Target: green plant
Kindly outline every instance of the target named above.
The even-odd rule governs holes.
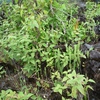
[[[64,0],[56,2],[58,1],[54,1],[38,0],[34,2],[30,0],[31,1],[23,1],[22,5],[20,6],[16,4],[17,5],[11,5],[13,4],[5,5],[4,3],[0,10],[0,11],[4,10],[6,19],[4,19],[2,25],[0,25],[0,40],[1,38],[0,45],[1,49],[0,51],[4,51],[3,52],[5,59],[7,58],[7,60],[11,59],[15,59],[16,61],[21,62],[21,65],[25,67],[23,69],[29,76],[34,73],[38,73],[40,71],[41,73],[42,68],[41,64],[42,62],[46,62],[45,69],[49,68],[52,72],[53,69],[57,69],[61,71],[62,72],[65,66],[68,66],[68,68],[78,68],[80,63],[80,58],[85,56],[81,53],[80,48],[81,42],[84,43],[83,41],[88,41],[88,43],[91,39],[91,37],[94,37],[93,33],[93,29],[91,32],[91,26],[93,27],[94,23],[93,19],[91,24],[90,23],[91,19],[94,16],[88,16],[88,12],[92,14],[91,10],[94,6],[98,7],[95,5],[93,3],[91,7],[89,3],[86,4],[87,8],[89,5],[89,7],[85,14],[87,19],[85,23],[81,23],[81,24],[78,23],[78,19],[75,17],[78,12],[78,7],[76,7],[73,3],[70,7],[68,1],[65,2]],[[91,35],[88,36],[88,32],[87,34],[88,29],[89,29]],[[65,45],[66,50],[62,50]],[[62,45],[63,43],[63,47],[61,47]]]
[[[77,24],[77,20],[78,19],[73,16],[78,13],[78,7],[75,7],[74,3],[70,6],[69,6],[68,1],[62,1],[64,0],[57,2],[56,0],[54,1],[38,0],[34,2],[30,0],[31,1],[23,1],[22,5],[20,6],[16,4],[17,5],[13,5],[11,4],[7,5],[3,4],[2,8],[0,10],[5,12],[5,15],[6,19],[3,19],[3,22],[1,26],[0,24],[0,40],[1,38],[0,45],[1,49],[0,50],[4,55],[4,59],[8,60],[13,59],[17,61],[17,62],[21,62],[21,65],[24,66],[23,71],[29,75],[27,76],[30,76],[35,73],[38,74],[43,72],[41,71],[45,69],[45,73],[47,73],[46,70],[48,69],[52,71],[52,70],[56,69],[60,71],[61,72],[63,71],[64,67],[68,66],[68,68],[74,69],[79,67],[80,63],[80,58],[85,56],[81,53],[80,48],[81,42],[82,44],[85,39],[85,41],[89,40],[90,42],[90,38],[91,36],[86,35],[87,29],[83,26],[87,23]],[[41,64],[42,62],[46,62],[45,67],[44,69],[42,65]],[[66,50],[62,50],[64,46]],[[89,27],[91,27],[88,22]]]
[[[0,99],[5,100],[27,100],[34,94],[28,93],[30,94],[25,94],[22,92],[17,93],[14,91],[7,89],[9,90],[4,91],[3,89],[0,94]]]
[[[66,96],[73,98],[77,98],[78,97],[80,93],[84,96],[86,97],[86,95],[89,87],[91,89],[93,88],[89,85],[87,84],[90,82],[96,83],[91,79],[85,78],[85,76],[83,75],[77,74],[75,70],[72,71],[70,70],[67,71],[64,71],[62,77],[61,75],[58,71],[54,73],[53,72],[52,79],[54,80],[54,84],[53,91],[55,92],[59,92],[62,96],[63,94],[63,90],[66,90],[66,93],[64,93],[68,95]],[[56,77],[56,81],[55,79]]]
[[[2,69],[4,68],[1,66],[0,67],[0,77],[1,79],[2,75],[6,73],[6,71]]]
[[[85,27],[87,27],[86,32],[86,34],[90,35],[90,37],[87,37],[89,41],[93,40],[94,38],[96,41],[96,36],[94,32],[94,26],[95,26],[99,24],[99,21],[95,21],[94,18],[99,16],[100,12],[99,8],[100,10],[100,5],[93,2],[86,2],[86,8],[85,15],[87,19],[87,20],[84,24]]]
[[[68,23],[65,23],[66,17],[63,11],[61,10],[66,10],[66,7],[63,3],[62,5],[62,9],[58,9],[60,4],[57,2],[56,1],[52,2],[48,2],[44,0],[43,2],[39,0],[40,1],[34,2],[38,4],[38,6],[34,5],[36,4],[29,6],[35,8],[33,11],[25,5],[26,0],[21,7],[17,5],[14,5],[10,4],[9,6],[5,5],[3,5],[7,7],[5,9],[2,5],[2,10],[6,11],[5,12],[5,16],[7,16],[7,18],[6,20],[4,19],[0,29],[2,29],[1,32],[1,43],[0,43],[2,48],[1,49],[8,59],[14,59],[17,61],[21,61],[23,66],[24,66],[24,71],[28,73],[30,77],[34,72],[38,73],[41,69],[40,70],[41,65],[41,61],[46,61],[47,63],[47,67],[50,66],[50,67],[55,66],[55,67],[59,65],[59,64],[56,65],[54,61],[57,57],[58,61],[55,62],[57,63],[60,59],[54,54],[58,53],[61,54],[62,52],[56,49],[53,50],[52,48],[53,48],[58,44],[59,38],[63,38],[64,37],[62,32],[60,32],[58,31],[66,30],[65,28]],[[51,8],[49,12],[48,9],[49,11],[49,6],[55,8]],[[63,25],[61,28],[60,24],[63,23]],[[37,10],[40,10],[39,14],[36,13],[38,13]],[[35,54],[39,53],[37,54],[41,57],[39,57]],[[28,5],[30,3],[29,1]],[[60,18],[58,17],[59,15],[60,17]],[[53,10],[56,9],[58,10]],[[63,13],[58,13],[61,12]],[[52,59],[52,64],[51,62]]]
[[[75,69],[80,69],[81,59],[79,58],[86,58],[81,51],[81,45],[85,42],[90,42],[95,36],[93,28],[97,24],[93,19],[94,17],[99,15],[100,10],[100,5],[97,5],[92,2],[93,3],[87,2],[86,5],[86,10],[84,13],[86,20],[85,22],[80,22],[78,18],[78,7],[74,4],[69,3],[69,0],[23,0],[23,2],[20,6],[17,4],[17,0],[15,5],[3,3],[1,7],[0,8],[0,12],[4,11],[3,12],[4,14],[3,18],[1,15],[0,26],[0,55],[0,62],[8,62],[14,59],[17,62],[22,66],[22,71],[29,77],[35,76],[40,79],[37,82],[37,86],[47,87],[48,89],[49,85],[47,82],[41,82],[40,77],[44,78],[50,78],[52,72],[56,72],[51,76],[57,78],[57,80],[55,80],[55,87],[52,89],[56,92],[60,92],[60,95],[65,88],[67,95],[73,98],[77,98],[78,94],[85,95],[86,95],[87,89],[88,87],[91,88],[88,84],[88,82],[94,82],[91,80],[87,79],[84,75],[76,74]],[[13,100],[18,97],[22,100],[29,98],[31,94],[28,95],[28,93],[25,94],[22,92],[17,93],[13,91],[9,90],[5,91],[4,91],[0,94],[2,98],[8,98],[6,97],[7,95],[10,99],[12,98]],[[34,99],[32,100],[38,99],[36,100],[42,99],[35,96],[30,97]],[[62,72],[67,69],[75,70],[74,71],[68,71]],[[13,93],[14,97],[11,97]],[[1,67],[0,70],[1,70],[3,69]],[[54,71],[58,70],[58,72]],[[1,75],[3,72],[1,71]],[[6,96],[3,94],[7,94]],[[25,96],[26,98],[22,97]]]
[[[6,90],[2,90],[0,94],[0,99],[3,100],[29,100],[29,98],[33,100],[42,100],[42,98],[38,96],[37,98],[34,94],[30,93],[25,93],[27,92],[24,93],[20,91],[19,93],[18,91],[18,93],[9,89],[8,90],[4,91]]]

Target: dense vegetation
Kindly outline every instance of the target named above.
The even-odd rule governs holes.
[[[69,2],[68,0],[24,0],[22,4],[17,4],[13,5],[12,3],[8,4],[3,2],[0,8],[0,15],[1,13],[0,22],[0,63],[4,62],[5,63],[10,63],[13,67],[15,74],[20,72],[24,74],[28,78],[34,78],[36,82],[36,86],[34,87],[33,91],[29,92],[31,87],[26,85],[24,79],[20,81],[22,85],[19,91],[7,90],[2,90],[0,94],[0,99],[5,100],[26,100],[30,99],[35,100],[43,100],[35,91],[39,91],[39,87],[46,89],[52,89],[52,91],[57,92],[61,94],[63,100],[72,100],[72,98],[77,98],[81,95],[82,100],[86,100],[88,88],[93,88],[87,82],[95,82],[81,74],[81,59],[88,57],[88,52],[85,56],[81,50],[81,45],[86,42],[88,43],[93,40],[97,41],[98,37],[94,32],[94,27],[99,23],[94,21],[94,17],[100,15],[100,5],[93,2],[88,2],[83,6]],[[1,78],[7,76],[7,71],[6,73],[1,65]],[[68,96],[63,96],[63,90],[67,95]]]

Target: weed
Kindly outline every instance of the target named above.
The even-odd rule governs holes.
[[[91,79],[85,78],[84,75],[77,74],[75,70],[72,71],[70,70],[66,71],[63,72],[63,77],[61,76],[59,72],[56,72],[52,74],[52,78],[54,81],[54,87],[53,88],[54,92],[59,92],[63,97],[63,92],[65,89],[66,93],[65,94],[67,95],[67,99],[69,97],[73,98],[77,98],[79,95],[80,92],[83,96],[87,97],[86,96],[86,95],[88,88],[92,89],[92,88],[89,84],[88,86],[88,82],[91,82],[96,83]],[[56,81],[55,79],[56,77]]]

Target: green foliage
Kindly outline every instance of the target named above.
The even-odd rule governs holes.
[[[59,72],[57,72],[53,73],[52,78],[55,82],[54,85],[53,90],[55,91],[53,92],[58,92],[62,95],[63,90],[67,90],[66,91],[67,96],[69,96],[73,98],[77,98],[80,92],[83,96],[87,96],[86,95],[88,88],[92,89],[92,88],[89,84],[88,86],[88,82],[91,82],[96,83],[91,79],[85,78],[85,76],[83,75],[77,74],[75,70],[71,71],[72,70],[67,70],[69,71],[64,71],[63,73],[63,77],[61,76]],[[53,79],[56,78],[56,80]]]
[[[1,66],[0,67],[0,77],[1,79],[2,75],[6,73],[6,71],[2,69],[4,68]]]
[[[3,3],[0,8],[0,13],[4,12],[4,18],[0,17],[0,53],[2,53],[2,57],[0,54],[0,61],[6,62],[14,59],[16,62],[20,62],[20,63],[23,67],[22,69],[25,74],[30,77],[30,76],[35,75],[39,77],[43,75],[46,76],[48,73],[48,69],[50,73],[54,72],[58,69],[58,72],[54,73],[52,77],[55,77],[59,80],[56,80],[54,90],[55,92],[59,92],[61,94],[64,89],[70,89],[71,93],[70,94],[67,90],[67,94],[71,96],[72,98],[76,98],[77,96],[77,92],[79,92],[83,95],[86,95],[87,87],[92,88],[86,84],[91,81],[83,76],[78,74],[77,75],[75,71],[67,71],[63,72],[65,68],[66,69],[70,69],[72,70],[79,69],[80,67],[81,58],[86,58],[83,54],[80,49],[81,45],[85,42],[88,42],[95,37],[94,33],[93,28],[97,23],[94,22],[93,17],[98,16],[100,11],[100,5],[97,5],[92,2],[93,3],[87,2],[86,5],[86,10],[84,14],[86,17],[86,21],[84,22],[79,22],[78,18],[78,8],[76,5],[69,3],[69,0],[23,0],[23,2],[20,6],[16,3],[19,1],[15,0],[16,4],[14,6],[11,2],[10,4]],[[33,94],[25,94],[21,92],[19,93],[9,90],[5,91],[2,91],[0,95],[1,95],[1,98],[5,98],[4,100],[8,97],[13,100],[16,98],[16,99],[21,98],[21,100],[27,100]],[[33,96],[34,100],[39,98]],[[61,76],[62,77],[61,73],[63,73],[63,77],[61,80]],[[43,62],[46,62],[46,64],[42,65]],[[13,93],[14,97],[11,97]],[[36,85],[42,85],[40,84],[36,83],[38,84]],[[6,94],[8,95],[3,95]]]
[[[39,95],[38,97],[31,93],[27,93],[27,92],[24,93],[20,91],[19,93],[18,91],[18,93],[9,89],[8,90],[4,91],[6,90],[2,90],[0,94],[0,100],[26,100],[30,99],[35,100],[43,100]]]
[[[94,26],[98,25],[99,23],[100,25],[99,21],[95,22],[94,19],[94,17],[96,17],[100,15],[100,4],[97,4],[93,2],[86,2],[86,8],[85,15],[87,20],[84,24],[84,26],[86,26],[87,27],[86,32],[89,36],[90,35],[90,37],[86,37],[90,40],[89,41],[93,40],[93,37],[95,37],[94,30]],[[90,32],[91,32],[92,33],[90,33]]]
[[[29,76],[33,74],[34,72],[37,73],[42,70],[41,66],[41,62],[42,62],[46,61],[47,65],[46,67],[50,69],[55,69],[55,68],[61,71],[62,72],[65,66],[70,66],[67,68],[72,68],[73,70],[72,65],[75,69],[75,67],[79,67],[80,59],[80,58],[82,54],[79,50],[80,49],[80,45],[78,41],[85,38],[84,34],[78,32],[82,32],[82,30],[76,31],[74,28],[77,21],[77,19],[73,18],[73,14],[77,13],[77,6],[76,9],[74,5],[70,6],[68,6],[68,2],[60,4],[59,2],[55,1],[50,1],[50,2],[38,0],[39,1],[34,2],[34,4],[31,0],[30,2],[24,1],[22,5],[21,6],[9,4],[9,6],[4,4],[5,8],[2,5],[2,8],[5,12],[6,19],[4,19],[2,25],[0,26],[1,32],[1,40],[0,44],[1,50],[5,56],[9,59],[6,60],[12,59],[16,59],[14,60],[22,62],[21,64],[25,67],[23,69]],[[60,47],[59,44],[63,43],[63,41],[66,48],[66,52],[63,52]],[[71,16],[69,20],[66,20],[69,15]],[[73,43],[69,46],[69,42]],[[75,45],[76,46],[72,47],[71,45]],[[75,55],[76,56],[78,57],[76,59]],[[74,61],[73,63],[73,59],[75,59]],[[31,5],[28,4],[32,3],[31,4]]]

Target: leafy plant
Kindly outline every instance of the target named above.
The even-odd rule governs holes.
[[[63,95],[63,91],[66,90],[66,93],[64,94],[68,94],[66,95],[72,98],[77,98],[79,95],[80,92],[83,96],[87,97],[86,96],[86,94],[88,90],[88,88],[92,89],[93,88],[89,85],[87,84],[90,82],[96,83],[91,79],[85,78],[85,76],[83,75],[77,74],[75,70],[72,71],[70,70],[66,71],[63,72],[63,77],[61,76],[59,72],[57,72],[53,73],[52,78],[53,79],[55,83],[54,84],[53,90],[54,92],[58,92],[62,95]],[[56,81],[55,79],[56,77]]]
[[[47,73],[46,69],[52,70],[56,69],[62,72],[65,67],[68,66],[68,68],[74,69],[79,67],[80,63],[80,58],[85,56],[81,53],[80,48],[80,43],[84,43],[82,41],[86,40],[88,41],[89,40],[91,36],[87,36],[87,30],[84,26],[87,24],[90,28],[89,22],[80,24],[78,24],[78,19],[74,17],[78,12],[78,7],[76,7],[73,3],[70,7],[68,1],[59,1],[57,2],[56,0],[51,2],[51,1],[42,0],[38,0],[34,2],[32,1],[23,1],[22,5],[20,6],[16,4],[17,5],[13,5],[11,4],[7,5],[3,4],[1,10],[3,10],[5,14],[6,19],[3,19],[3,23],[0,26],[1,31],[0,29],[1,35],[0,34],[1,42],[0,40],[1,53],[3,50],[4,58],[6,55],[5,61],[8,60],[13,59],[17,61],[17,62],[21,62],[21,65],[24,66],[23,71],[29,75],[27,76],[30,76],[35,73],[38,74],[42,72],[43,68],[41,65],[42,62],[46,62],[45,67],[45,73]],[[67,50],[63,50],[64,47]]]
[[[58,9],[60,4],[58,4],[60,3],[55,1],[53,2],[46,2],[45,0],[42,2],[40,1],[34,2],[38,4],[38,6],[34,5],[29,6],[31,7],[34,6],[35,8],[32,12],[29,7],[26,11],[27,5],[26,7],[25,2],[23,2],[23,6],[13,5],[11,4],[5,8],[1,8],[5,10],[5,16],[7,16],[7,20],[3,20],[3,22],[1,26],[2,31],[1,32],[2,34],[1,39],[2,40],[1,43],[0,42],[2,48],[0,49],[4,51],[4,55],[8,56],[8,59],[14,59],[17,61],[22,61],[22,65],[24,66],[24,71],[28,73],[30,77],[34,72],[38,73],[40,69],[41,64],[41,60],[47,62],[47,67],[50,66],[54,66],[58,68],[56,69],[60,68],[58,62],[60,60],[55,54],[59,53],[60,56],[62,52],[56,49],[51,49],[54,48],[58,44],[59,38],[63,38],[63,33],[57,31],[63,30],[63,31],[67,29],[65,29],[66,23],[63,22],[66,20],[66,17],[62,10],[66,10],[66,7],[63,3],[62,5],[62,9]],[[63,27],[60,27],[61,22],[62,23],[64,24]],[[56,61],[56,64],[54,61],[57,57],[58,61]],[[38,11],[39,9],[40,11],[38,15],[37,13],[37,9]],[[35,54],[38,52],[39,57]],[[51,7],[49,13],[49,6]],[[60,69],[62,71],[63,69],[64,68]],[[41,7],[41,11],[40,9],[40,5]],[[61,14],[58,12],[62,12]],[[61,16],[60,18],[57,16]],[[28,5],[30,3],[29,1]],[[48,29],[45,28],[48,27]],[[3,34],[4,31],[5,34]],[[53,10],[56,9],[58,10]],[[34,15],[36,14],[37,16]],[[3,30],[2,28],[3,25]],[[5,4],[4,6],[6,6]],[[29,9],[29,13],[28,11]],[[51,26],[51,30],[50,28]],[[55,8],[52,8],[53,7]],[[56,13],[58,14],[55,14]]]
[[[37,98],[34,94],[30,93],[24,93],[20,91],[19,93],[18,91],[18,93],[9,89],[8,90],[4,91],[6,90],[2,90],[0,94],[0,99],[3,100],[30,100],[28,99],[37,100],[42,100],[42,98],[38,96]]]
[[[92,36],[93,32],[93,30],[91,31],[91,27],[92,25],[92,28],[95,23],[90,24],[91,19],[92,15],[89,19],[88,12],[89,11],[90,12],[93,7],[88,3],[86,4],[87,8],[89,5],[89,7],[85,14],[88,20],[90,20],[83,23],[79,23],[77,18],[75,17],[78,12],[78,7],[76,7],[73,3],[70,7],[68,1],[65,2],[64,0],[56,2],[58,1],[54,1],[38,0],[34,2],[32,1],[23,1],[23,4],[20,6],[16,4],[17,5],[13,5],[11,4],[7,5],[3,4],[1,11],[4,10],[6,19],[3,19],[3,23],[0,26],[1,31],[0,29],[1,34],[0,37],[1,39],[0,44],[1,50],[6,57],[7,58],[4,59],[9,58],[6,60],[13,59],[17,61],[22,63],[20,64],[25,67],[22,69],[30,76],[34,73],[38,73],[42,71],[43,70],[41,64],[42,62],[46,62],[45,69],[51,69],[51,71],[55,69],[59,69],[61,73],[65,67],[68,66],[68,68],[74,69],[79,67],[80,63],[80,58],[85,56],[81,53],[80,48],[81,43],[85,43],[82,41],[87,41],[89,42]],[[90,35],[89,37],[87,31],[87,26],[89,30],[90,28]],[[65,49],[67,50],[63,50],[63,46]]]
[[[15,91],[9,90],[5,90],[7,91],[2,90],[0,94],[0,99],[5,100],[27,100],[34,94],[28,93],[30,94],[25,94],[22,92],[16,93]]]
[[[0,17],[1,18],[0,23],[0,54],[2,53],[2,56],[0,55],[0,61],[4,62],[8,62],[13,59],[17,62],[19,62],[22,67],[23,72],[29,77],[36,75],[40,80],[40,77],[45,78],[50,78],[52,72],[56,72],[51,76],[57,78],[57,80],[55,80],[55,87],[52,89],[56,92],[60,92],[60,95],[65,88],[66,90],[67,95],[72,97],[73,98],[77,98],[78,94],[86,95],[87,89],[87,88],[91,88],[88,84],[88,82],[92,82],[94,81],[88,79],[83,75],[77,74],[75,70],[76,69],[80,69],[81,59],[79,58],[86,58],[83,54],[80,49],[81,45],[85,42],[90,42],[92,38],[93,40],[95,37],[94,31],[93,29],[94,25],[98,24],[100,22],[96,23],[95,22],[93,18],[99,15],[100,10],[100,5],[97,5],[92,2],[93,3],[87,2],[86,5],[86,9],[84,13],[85,18],[86,16],[85,22],[83,22],[79,21],[79,17],[78,12],[79,7],[77,7],[75,3],[71,4],[69,0],[23,0],[22,4],[21,5],[17,4],[19,0],[15,0],[15,5],[11,4],[13,3],[8,4],[4,3],[1,5],[0,10],[1,16],[3,12],[3,16]],[[29,98],[32,94],[25,94],[22,92],[17,93],[13,91],[9,90],[5,91],[1,91],[1,97],[7,98],[8,97],[11,99],[18,99],[17,97],[21,98],[21,100],[25,100]],[[48,87],[47,83],[44,84],[39,80],[41,86],[44,87]],[[37,99],[40,100],[35,96],[33,94],[33,99]],[[64,71],[67,70],[70,69],[74,71]],[[13,93],[14,97],[11,97]],[[58,70],[58,72],[54,71]],[[1,70],[1,74],[3,73]],[[3,94],[7,94],[6,96]],[[26,98],[23,97],[25,96]]]

